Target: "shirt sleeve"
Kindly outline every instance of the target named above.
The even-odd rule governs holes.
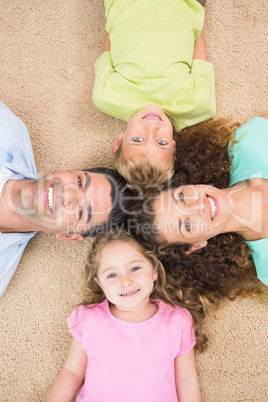
[[[104,0],[104,4],[106,12],[107,12],[114,2],[114,0]]]
[[[267,159],[268,143],[268,120],[261,117],[254,117],[236,130],[235,135],[236,144],[231,144],[230,142],[228,151],[229,157],[232,162],[232,167],[230,173],[229,188],[238,182],[249,179],[257,178],[268,179]]]
[[[74,336],[81,344],[82,342],[82,328],[83,324],[84,312],[85,307],[81,306],[76,309],[71,313],[67,319],[67,323],[69,331],[73,337]]]
[[[216,110],[215,83],[215,79],[214,68],[212,64],[204,60],[194,59],[187,77],[186,74],[182,86],[182,90],[176,103],[180,111],[179,113],[174,112],[175,121],[172,121],[175,131],[179,131],[186,127],[192,126],[215,116]]]
[[[1,135],[0,159],[0,163],[4,164],[13,162],[13,160],[17,153],[24,155],[23,151],[31,149],[31,144],[29,134],[27,129],[23,122],[16,116],[10,111],[9,112],[3,111],[5,112],[0,113]]]
[[[30,238],[34,236],[35,232],[30,232],[26,233],[14,233],[0,234],[0,298],[8,286],[8,285],[15,271],[23,253],[28,242]],[[9,242],[12,242],[12,238],[14,243],[9,244]]]
[[[94,65],[95,73],[95,78],[92,98],[94,103],[97,108],[102,109],[103,102],[105,98],[105,89],[110,76],[114,72],[114,68],[112,62],[111,55],[111,51],[106,51],[97,59]]]
[[[204,108],[203,112],[204,116],[204,120],[210,118],[214,116],[216,112],[215,82],[215,76],[214,67],[212,63],[202,60],[198,59],[194,59],[192,63],[191,72],[192,75],[195,79],[194,92],[194,96],[196,100],[196,103],[201,105],[201,108]]]
[[[254,241],[248,241],[244,242],[247,243],[253,253],[252,255],[254,261],[258,279],[263,282],[267,287],[268,285],[268,238],[258,240]]]
[[[4,108],[5,105],[0,103],[0,116],[1,136],[0,159],[0,165],[5,168],[10,170],[10,179],[14,173],[21,176],[21,178],[37,178],[37,174],[31,142],[28,131],[24,123],[12,112],[8,108]]]
[[[181,335],[180,338],[180,347],[177,356],[180,356],[185,354],[191,350],[194,346],[196,342],[195,337],[193,322],[193,320],[191,314],[185,308],[184,311],[183,316],[180,322]]]
[[[243,135],[248,132],[248,131],[253,133],[249,135],[253,138],[254,141],[256,138],[259,140],[263,139],[263,134],[268,135],[268,119],[264,118],[260,116],[256,116],[249,120],[237,129],[235,133],[235,138],[237,142],[232,148],[232,150],[236,150],[239,149],[239,143],[240,139],[242,139]]]
[[[114,69],[111,57],[111,52],[107,51],[100,56],[95,63],[95,79],[92,98],[95,105],[98,109],[110,116],[126,121],[128,121],[135,112],[133,112],[135,101],[132,96],[133,91],[132,84]],[[134,100],[128,103],[127,101],[130,97]],[[135,85],[134,87],[134,95],[135,93]]]

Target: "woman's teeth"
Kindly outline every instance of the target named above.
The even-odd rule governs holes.
[[[207,196],[208,199],[210,204],[211,215],[211,219],[213,220],[215,216],[216,206],[214,201],[211,197]]]
[[[50,211],[52,212],[53,210],[53,201],[54,189],[53,185],[51,185],[48,190],[48,206]]]

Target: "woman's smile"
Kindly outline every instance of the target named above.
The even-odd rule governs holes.
[[[215,219],[219,211],[219,204],[216,198],[212,197],[207,194],[206,193],[206,197],[208,205],[209,212],[212,222]]]

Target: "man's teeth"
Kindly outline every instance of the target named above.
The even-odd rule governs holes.
[[[211,213],[211,217],[213,221],[215,215],[216,207],[214,200],[210,197],[208,195],[207,199],[208,198],[210,205]]]
[[[48,190],[48,206],[51,212],[53,211],[53,201],[54,187],[52,186],[50,186]]]
[[[139,289],[131,291],[130,292],[122,293],[121,296],[129,295],[135,293],[139,291]]]

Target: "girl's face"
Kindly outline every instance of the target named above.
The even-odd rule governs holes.
[[[190,185],[188,186],[183,186],[163,192],[154,202],[153,208],[155,213],[155,223],[160,233],[161,238],[171,243],[175,242],[184,243],[194,243],[203,242],[219,234],[224,232],[229,215],[228,200],[228,195],[224,190],[220,190],[214,187],[206,185]]]
[[[108,300],[115,305],[118,310],[125,311],[137,311],[148,305],[150,295],[153,290],[154,282],[157,278],[157,274],[156,270],[152,265],[138,250],[135,246],[129,243],[120,241],[114,241],[102,249],[100,257],[100,266],[98,272],[98,277],[96,280],[103,290]]]

